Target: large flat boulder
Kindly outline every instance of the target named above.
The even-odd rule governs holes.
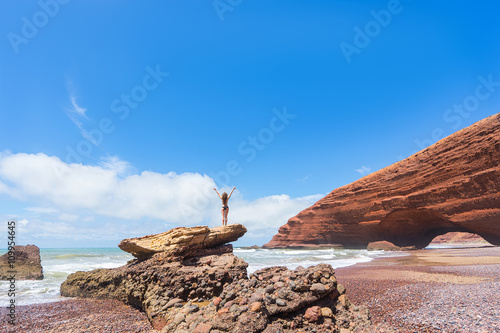
[[[120,249],[133,255],[138,258],[144,258],[152,255],[156,253],[165,252],[172,255],[181,254],[185,255],[186,252],[202,249],[207,249],[235,241],[244,235],[247,230],[242,224],[231,224],[229,225],[210,228],[207,226],[185,227],[175,228],[163,233],[135,238],[124,239],[118,245]]]
[[[15,246],[13,256],[8,253],[5,254],[0,257],[0,280],[10,280],[13,274],[16,280],[42,280],[44,277],[41,262],[40,251],[38,247],[34,245],[18,246]],[[15,274],[10,272],[15,271]]]
[[[319,201],[290,219],[264,247],[317,246],[328,246],[341,245],[345,247],[365,248],[370,242],[386,240],[400,247],[411,246],[422,248],[428,245],[434,237],[450,232],[468,232],[478,234],[491,244],[500,245],[500,114],[496,114],[480,121],[447,137],[406,159],[366,176],[359,180],[335,190]]]

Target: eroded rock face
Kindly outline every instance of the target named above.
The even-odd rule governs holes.
[[[127,265],[114,269],[99,269],[88,272],[77,272],[69,275],[60,290],[62,296],[104,299],[117,299],[147,312],[151,320],[171,299],[179,299],[186,302],[189,298],[209,299],[221,293],[224,284],[246,276],[247,263],[232,254],[232,245],[224,245],[212,250],[213,254],[197,257],[173,257],[160,253],[156,254],[145,260],[132,260]]]
[[[355,182],[335,190],[312,206],[304,210],[288,221],[265,247],[310,246],[336,246],[365,248],[370,242],[386,240],[400,247],[411,246],[422,248],[428,245],[435,236],[455,231],[475,233],[494,245],[500,245],[500,114],[496,114],[455,133],[418,153],[406,159],[367,176]]]
[[[16,270],[15,279],[18,280],[42,280],[44,277],[41,262],[40,251],[38,247],[34,245],[28,245],[24,246],[15,246],[15,258],[12,269],[9,263],[9,254],[7,253],[0,257],[0,280],[9,280],[13,274],[8,271]]]
[[[118,245],[123,251],[128,252],[138,258],[144,258],[154,254],[163,252],[172,255],[186,254],[188,252],[196,253],[197,249],[209,248],[235,241],[246,233],[247,229],[242,224],[232,224],[228,225],[211,228],[207,226],[187,227],[181,227],[173,229],[163,233],[136,238],[122,240]]]

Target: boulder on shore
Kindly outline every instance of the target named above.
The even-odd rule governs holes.
[[[40,251],[38,247],[34,245],[28,245],[24,246],[16,245],[13,258],[8,252],[0,257],[0,280],[9,280],[14,275],[16,280],[41,280],[44,278],[43,273],[43,269],[41,263]],[[15,274],[10,272],[15,271]]]
[[[401,247],[397,246],[390,242],[386,241],[380,241],[376,242],[372,242],[368,244],[367,249],[367,250],[372,251],[376,250],[391,251],[403,251],[416,250],[418,249],[414,246]]]
[[[186,227],[175,228],[163,233],[122,240],[118,245],[120,249],[133,255],[138,258],[144,258],[152,255],[155,253],[165,252],[171,254],[185,254],[190,251],[194,252],[199,249],[213,247],[235,241],[246,233],[247,229],[242,224],[231,224],[229,225],[210,228],[208,226]]]
[[[246,262],[232,254],[232,244],[217,245],[208,248],[198,244],[196,253],[192,251],[174,251],[166,246],[165,251],[129,261],[126,265],[113,269],[99,269],[89,272],[78,272],[70,275],[61,286],[61,295],[65,296],[104,299],[117,299],[146,312],[155,330],[163,332],[242,332],[292,332],[313,330],[318,333],[337,332],[341,330],[368,327],[370,323],[368,312],[353,305],[348,301],[343,287],[337,284],[333,269],[330,265],[322,264],[305,269],[301,267],[291,270],[284,267],[272,267],[259,270],[248,276]],[[176,229],[177,233],[186,234],[193,230]]]
[[[365,248],[370,242],[386,240],[400,247],[411,246],[423,249],[437,236],[451,232],[467,232],[479,235],[491,244],[500,245],[500,112],[480,121],[445,138],[406,159],[364,177],[348,185],[336,189],[313,205],[291,218],[264,247],[271,248],[319,245],[327,246],[338,245],[351,248]]]

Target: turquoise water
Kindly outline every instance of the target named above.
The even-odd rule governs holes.
[[[59,291],[60,286],[65,280],[68,275],[77,271],[88,271],[99,268],[115,268],[123,265],[134,257],[118,248],[89,248],[87,249],[42,249],[40,250],[45,279],[41,281],[16,281],[16,305],[23,305],[58,301],[66,298],[60,296]],[[248,249],[234,248],[234,254],[249,263],[248,274],[262,268],[272,266],[285,266],[293,270],[299,266],[307,267],[320,263],[327,263],[336,268],[352,265],[361,262],[367,262],[376,257],[398,254],[394,253],[386,253],[378,251],[335,249],[302,250],[288,249]],[[0,281],[0,304],[8,304],[9,300],[7,293],[9,282]]]

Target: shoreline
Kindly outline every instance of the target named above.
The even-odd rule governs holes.
[[[354,304],[368,308],[372,316],[373,332],[500,332],[500,323],[495,322],[500,308],[500,297],[497,292],[500,288],[500,247],[487,246],[483,247],[425,249],[407,252],[408,256],[386,257],[376,258],[369,262],[336,269],[337,280],[346,287],[348,297]]]
[[[500,298],[495,291],[500,290],[500,247],[487,246],[473,247],[435,248],[421,250],[396,252],[377,257],[369,261],[335,269],[338,282],[346,287],[348,297],[354,305],[369,308],[374,326],[369,332],[500,332],[500,324],[493,322],[500,309]],[[144,313],[118,301],[70,298],[59,301],[18,306],[16,330],[21,330],[28,333],[49,332],[155,332]],[[11,326],[2,320],[0,328],[4,329]],[[1,307],[0,315],[5,317],[6,309]]]

